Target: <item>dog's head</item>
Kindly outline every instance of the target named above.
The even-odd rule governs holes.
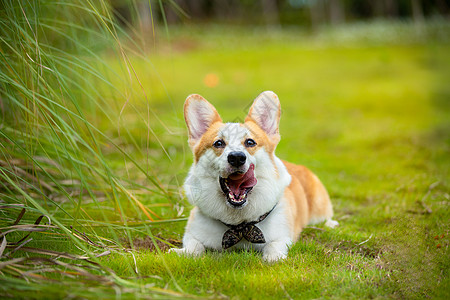
[[[197,175],[210,182],[215,182],[220,188],[223,193],[222,197],[229,207],[241,208],[247,205],[248,196],[258,183],[265,176],[269,178],[275,174],[266,174],[277,172],[274,160],[274,151],[280,139],[279,131],[280,105],[277,95],[269,91],[265,91],[254,100],[244,123],[224,123],[216,110],[209,102],[199,95],[190,95],[186,100],[184,108],[184,114],[189,133],[189,143],[194,155],[194,164],[203,174]]]

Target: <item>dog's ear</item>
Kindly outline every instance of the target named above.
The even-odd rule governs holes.
[[[279,136],[279,123],[281,111],[280,103],[278,97],[274,92],[270,91],[265,91],[258,96],[254,101],[245,120],[246,121],[253,121],[271,137],[275,137]]]
[[[212,105],[205,99],[201,96],[197,94],[193,94],[188,96],[185,102],[184,107],[184,115],[186,123],[188,128],[189,134],[189,140],[194,143],[200,139],[202,135],[206,132],[211,125],[216,122],[222,122],[222,120],[213,105]]]

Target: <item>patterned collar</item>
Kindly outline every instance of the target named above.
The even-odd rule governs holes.
[[[250,222],[243,222],[237,225],[232,225],[221,222],[225,225],[230,228],[224,234],[222,240],[222,248],[227,249],[235,245],[244,238],[248,241],[252,243],[266,243],[263,233],[255,224],[261,222],[273,211],[277,204],[271,209],[271,210],[264,214],[259,217],[258,220]]]

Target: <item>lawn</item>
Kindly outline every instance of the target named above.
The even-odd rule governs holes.
[[[71,179],[81,183],[80,194],[67,196],[75,202],[58,201],[57,195],[48,203],[23,195],[15,199],[10,192],[14,183],[3,184],[1,227],[6,228],[21,210],[5,204],[25,202],[36,210],[22,219],[32,223],[43,210],[66,227],[70,225],[96,241],[107,238],[114,251],[93,260],[109,272],[107,285],[95,277],[92,285],[81,270],[68,268],[56,275],[47,274],[45,270],[30,278],[23,274],[19,266],[4,267],[5,257],[0,260],[0,279],[5,285],[0,289],[6,296],[40,298],[65,296],[108,298],[114,296],[128,298],[201,296],[205,297],[243,299],[254,298],[448,298],[450,294],[448,272],[450,267],[449,246],[450,86],[450,45],[447,41],[433,38],[417,40],[341,39],[342,29],[314,36],[295,30],[267,32],[263,29],[217,26],[196,26],[170,29],[168,38],[162,31],[156,47],[149,46],[144,55],[128,51],[128,69],[113,50],[99,53],[100,60],[79,56],[79,68],[60,70],[62,74],[85,77],[80,85],[69,85],[77,102],[67,103],[68,110],[78,110],[95,130],[79,126],[75,117],[67,118],[82,135],[98,142],[81,143],[74,153],[79,161],[90,162],[92,153],[101,153],[98,164],[87,173],[75,163],[71,172],[55,171],[43,175],[57,178],[56,182]],[[176,245],[181,241],[190,206],[179,190],[192,160],[188,147],[182,109],[184,100],[190,93],[199,93],[216,106],[224,121],[234,122],[243,120],[253,99],[263,90],[271,90],[278,94],[282,107],[280,131],[282,138],[276,152],[278,157],[309,167],[321,178],[331,197],[339,227],[332,229],[319,225],[306,228],[285,261],[273,264],[263,262],[258,252],[207,253],[199,258],[179,257],[142,240],[147,236]],[[93,244],[82,247],[87,239],[80,238],[76,244],[61,227],[49,233],[33,233],[29,247],[79,254],[102,248]],[[46,278],[72,283],[63,291]],[[18,250],[7,258],[27,256],[29,252]],[[7,242],[19,239],[23,234],[13,233]],[[98,74],[83,72],[85,63]],[[370,25],[363,25],[361,31],[371,35]],[[12,149],[2,151],[5,158],[13,156]],[[93,270],[93,275],[101,277],[103,271]],[[110,189],[99,181],[113,182]],[[41,151],[40,155],[54,158],[50,149],[47,155]],[[8,128],[1,132],[11,136],[13,132]],[[387,24],[386,30],[395,30],[395,26]],[[126,251],[133,239],[136,246]],[[79,95],[92,95],[90,100]],[[38,253],[40,258],[49,253]]]

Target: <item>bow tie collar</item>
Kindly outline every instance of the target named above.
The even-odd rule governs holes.
[[[221,222],[225,225],[230,228],[224,233],[222,240],[222,248],[227,249],[235,245],[244,238],[248,241],[252,243],[264,243],[266,242],[263,234],[261,230],[255,225],[262,221],[274,210],[275,206],[269,211],[258,218],[258,220],[250,222],[243,222],[237,225],[232,225]]]

